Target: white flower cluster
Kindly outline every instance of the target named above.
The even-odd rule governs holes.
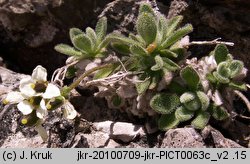
[[[18,104],[17,107],[22,113],[22,114],[26,116],[30,114],[34,111],[36,112],[36,116],[40,119],[44,119],[47,114],[48,114],[48,110],[51,110],[60,107],[63,109],[63,115],[68,119],[73,119],[76,117],[77,113],[74,108],[72,104],[62,96],[59,88],[55,85],[47,81],[47,70],[41,66],[37,66],[33,71],[32,76],[27,78],[22,79],[20,82],[19,88],[20,92],[16,91],[11,92],[9,93],[4,101],[5,104]]]

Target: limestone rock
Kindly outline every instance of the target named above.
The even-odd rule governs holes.
[[[96,129],[104,132],[108,134],[109,134],[110,138],[113,139],[120,140],[124,142],[128,142],[132,141],[137,137],[139,137],[145,135],[145,133],[142,127],[143,126],[137,125],[133,125],[132,123],[118,122],[106,121],[104,122],[94,123],[94,125],[96,128]]]
[[[192,128],[179,128],[175,129],[171,129],[166,132],[164,138],[160,147],[163,148],[203,148],[205,147],[205,143],[204,143],[202,138],[199,133],[198,133]]]

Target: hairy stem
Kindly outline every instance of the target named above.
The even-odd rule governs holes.
[[[89,70],[84,73],[75,81],[68,87],[68,91],[70,91],[78,86],[79,84],[83,79],[91,74],[96,71],[101,69],[110,67],[114,64],[104,64],[106,65],[101,65],[93,68]]]

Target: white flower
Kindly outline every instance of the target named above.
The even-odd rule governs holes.
[[[65,100],[64,105],[62,107],[63,112],[63,116],[68,119],[74,119],[77,115],[77,113],[74,107],[69,101]]]
[[[45,103],[46,99],[50,99],[55,97],[60,96],[60,89],[55,85],[47,82],[47,73],[46,69],[41,66],[37,66],[33,71],[32,76],[28,78],[25,78],[20,81],[19,92],[14,91],[9,93],[4,101],[5,103],[18,104],[17,107],[22,113],[23,115],[27,115],[31,113],[34,110],[36,110],[36,114],[38,118],[43,118],[48,114],[47,110],[46,105]]]
[[[43,98],[48,99],[52,99],[50,98],[56,97],[61,95],[60,90],[56,85],[49,83],[43,95]]]
[[[31,114],[35,109],[36,113],[36,116],[41,119],[42,119],[48,114],[48,110],[55,109],[61,106],[62,106],[64,118],[65,117],[68,119],[73,119],[76,117],[77,113],[75,110],[73,105],[61,95],[60,89],[55,85],[47,82],[47,73],[46,69],[41,66],[37,66],[33,71],[32,76],[28,78],[25,78],[20,81],[19,92],[14,91],[9,93],[4,101],[5,104],[9,103],[14,104],[18,104],[17,106],[18,110],[22,112],[23,115],[27,115]]]
[[[45,90],[47,83],[47,73],[46,69],[39,65],[33,70],[32,76],[27,78],[22,79],[20,82],[20,84],[19,89],[22,94],[28,97],[36,96],[38,95]]]

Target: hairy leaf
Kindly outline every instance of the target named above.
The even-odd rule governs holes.
[[[126,55],[130,54],[130,47],[129,46],[125,44],[121,44],[117,42],[113,43],[111,43],[111,47],[117,52],[121,54]]]
[[[191,119],[194,115],[194,113],[192,111],[185,109],[186,108],[182,106],[178,108],[177,109],[175,112],[175,117],[181,122],[187,121]]]
[[[136,25],[136,28],[138,33],[143,39],[146,43],[147,45],[151,44],[155,40],[157,33],[157,27],[155,18],[152,14],[143,12],[143,13],[139,15]]]
[[[210,114],[206,112],[202,111],[200,111],[197,115],[195,119],[194,119],[191,123],[192,126],[193,124],[194,128],[199,129],[204,129],[204,128],[207,124],[210,118]]]
[[[180,121],[175,117],[175,113],[173,111],[173,113],[165,115],[161,115],[161,116],[158,121],[158,128],[161,130],[166,131],[173,128],[177,127]]]
[[[188,87],[192,90],[197,90],[198,87],[200,83],[200,78],[196,70],[195,70],[190,66],[186,66],[188,67],[183,68],[180,73],[181,78],[187,83]]]
[[[162,49],[164,50],[160,50],[159,53],[163,56],[169,58],[174,58],[178,57],[178,54],[175,53],[167,49]]]
[[[213,117],[217,120],[223,120],[229,117],[229,113],[227,111],[224,107],[219,107],[214,105],[213,104],[211,108],[212,116]]]
[[[142,93],[146,92],[147,88],[148,89],[151,82],[151,81],[150,77],[149,79],[147,79],[142,82],[140,82],[136,83],[136,89],[139,95],[144,94]]]
[[[173,112],[180,104],[179,98],[176,94],[172,94],[160,93],[161,94],[157,94],[151,99],[150,104],[151,108],[155,110],[157,112],[163,114],[168,114]]]
[[[147,50],[142,47],[138,45],[132,45],[130,48],[131,53],[135,55],[144,56],[148,55],[147,51],[145,51]]]
[[[199,98],[201,105],[201,110],[203,111],[207,110],[208,106],[209,108],[210,101],[209,97],[203,92],[199,91],[196,92],[198,98]]]
[[[89,53],[93,52],[92,51],[92,49],[93,43],[91,41],[91,39],[87,36],[83,34],[82,34],[75,36],[73,39],[73,44],[78,50],[83,51]]]
[[[196,99],[196,95],[192,92],[185,92],[185,93],[181,95],[180,100],[181,103],[186,103],[191,101],[195,99]]]
[[[77,28],[72,28],[69,30],[69,34],[70,36],[71,42],[73,42],[73,38],[78,35],[83,34],[85,33],[81,32],[83,31]]]
[[[154,60],[155,58],[155,65],[151,67],[152,72],[153,71],[156,71],[162,69],[163,65],[164,65],[164,61],[162,59],[159,55],[155,56]]]
[[[244,66],[243,62],[238,60],[234,60],[230,63],[229,68],[231,72],[231,76],[229,77],[234,78],[235,77],[239,74],[240,74]]]
[[[175,43],[183,37],[187,35],[189,33],[193,31],[193,28],[191,24],[187,24],[187,25],[179,29],[173,33],[168,37],[167,38],[162,44],[160,47],[160,49],[164,49],[169,47]]]
[[[59,44],[55,46],[55,50],[61,53],[66,55],[79,57],[83,56],[82,52],[81,52],[70,46],[65,44]]]
[[[214,56],[217,64],[221,63],[222,62],[227,60],[228,56],[229,53],[227,48],[226,45],[222,44],[220,44],[216,46],[214,52]]]
[[[230,85],[228,86],[236,90],[247,91],[247,87],[245,83],[237,82],[231,82],[227,85]]]
[[[178,64],[177,64],[171,60],[165,57],[162,57],[163,61],[164,61],[164,65],[163,66],[167,69],[171,71],[175,71],[179,69],[180,68]]]
[[[112,65],[114,66],[104,68],[100,70],[95,74],[93,79],[97,79],[104,78],[108,76],[113,72],[116,67],[116,65]]]
[[[166,30],[165,35],[166,37],[173,33],[176,29],[180,23],[183,19],[183,16],[176,16],[174,17],[169,20],[168,19],[167,26],[167,32]]]
[[[222,76],[218,73],[217,72],[213,72],[213,76],[221,83],[226,84],[230,82],[230,80],[229,79]]]
[[[86,29],[86,34],[94,44],[96,47],[97,37],[95,32],[92,28],[88,27]]]
[[[221,76],[225,78],[229,78],[231,73],[231,71],[228,67],[228,63],[226,62],[222,62],[218,65],[217,69],[217,73]]]
[[[139,11],[139,15],[145,12],[145,13],[149,13],[154,15],[154,12],[150,4],[148,3],[142,3],[140,6]]]
[[[103,17],[99,19],[96,25],[95,30],[97,37],[97,38],[99,44],[104,38],[106,34],[107,30],[107,18],[105,17]]]

